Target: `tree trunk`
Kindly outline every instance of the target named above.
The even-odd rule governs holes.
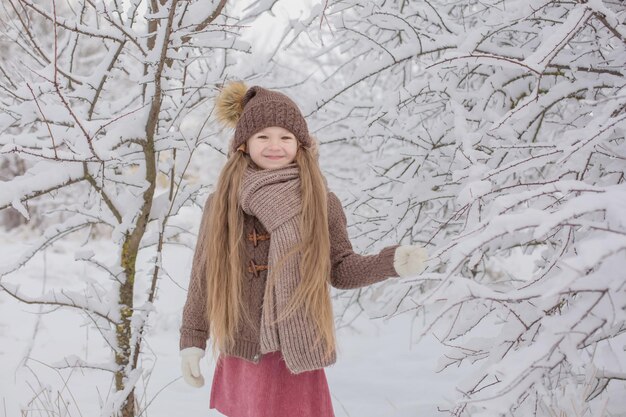
[[[116,363],[119,367],[115,375],[116,391],[121,391],[125,388],[124,379],[130,370],[128,367],[130,356],[130,342],[132,333],[131,324],[131,320],[133,308],[133,300],[137,249],[138,245],[132,245],[132,235],[128,236],[123,245],[121,263],[124,269],[126,279],[120,286],[119,290],[120,322],[117,324],[116,331],[118,350],[115,355],[115,359]],[[121,409],[121,417],[135,417],[134,396],[134,388],[127,396]]]

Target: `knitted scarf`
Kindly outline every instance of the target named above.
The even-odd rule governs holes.
[[[274,270],[274,265],[301,239],[300,232],[301,196],[299,170],[295,162],[282,167],[269,169],[259,169],[248,166],[244,173],[239,194],[240,204],[244,212],[257,218],[271,235],[268,259],[268,281],[265,287],[260,333],[261,354],[280,350],[289,369],[294,373],[317,368],[323,361],[322,343],[312,346],[317,334],[314,322],[305,314],[304,306],[299,307],[292,315],[275,325],[270,324],[277,318],[277,311],[283,311],[301,279],[299,270],[300,254],[291,255],[280,270]],[[334,354],[329,363],[334,362]]]

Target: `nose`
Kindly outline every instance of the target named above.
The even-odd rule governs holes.
[[[271,137],[269,140],[269,147],[271,148],[275,148],[280,146],[281,141],[279,137]]]

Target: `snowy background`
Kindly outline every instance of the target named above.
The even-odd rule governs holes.
[[[0,5],[0,367],[0,415],[13,416],[132,416],[207,415],[213,361],[203,362],[206,385],[198,390],[187,387],[179,376],[178,331],[201,208],[223,165],[232,131],[217,124],[213,116],[213,99],[225,81],[240,80],[284,92],[296,100],[320,146],[320,163],[330,185],[343,202],[355,251],[366,255],[394,243],[423,245],[431,255],[427,270],[419,276],[385,282],[355,291],[333,291],[339,342],[338,363],[327,370],[336,416],[572,416],[579,417],[626,416],[626,5],[620,1],[559,2],[546,0],[464,1],[240,1],[163,0],[159,1],[5,0]]]

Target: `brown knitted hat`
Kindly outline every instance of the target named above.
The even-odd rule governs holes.
[[[221,91],[216,100],[216,111],[218,119],[227,125],[235,128],[235,134],[229,146],[229,155],[235,152],[240,145],[244,143],[255,133],[267,127],[278,126],[288,130],[295,135],[302,146],[311,147],[312,141],[309,135],[306,122],[297,105],[283,93],[266,89],[259,86],[253,86],[248,89],[242,81],[228,83]]]

